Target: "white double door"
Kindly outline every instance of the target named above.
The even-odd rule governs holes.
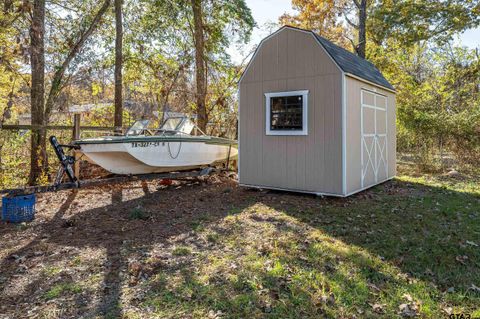
[[[362,168],[361,183],[362,188],[376,184],[387,179],[388,173],[387,121],[387,100],[385,96],[371,91],[362,90],[361,95],[361,129],[362,133],[361,140],[361,164]]]

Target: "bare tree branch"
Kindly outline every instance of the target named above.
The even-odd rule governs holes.
[[[348,24],[356,29],[360,28],[359,27],[359,25],[350,20],[346,14],[344,16],[346,21],[347,21]]]
[[[107,10],[110,5],[111,0],[106,0],[95,16],[92,22],[86,31],[80,35],[80,37],[76,43],[74,44],[69,53],[63,62],[57,70],[54,75],[49,93],[47,99],[45,106],[45,111],[44,126],[48,123],[49,116],[55,103],[58,96],[61,90],[61,83],[64,77],[66,71],[68,67],[72,61],[81,49],[86,41],[90,36],[96,28],[101,19],[103,15]]]

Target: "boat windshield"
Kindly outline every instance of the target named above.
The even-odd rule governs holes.
[[[126,135],[127,136],[145,135],[145,134],[149,135],[168,134],[168,135],[175,134],[178,132],[181,132],[190,135],[195,125],[187,118],[183,117],[172,117],[167,119],[166,119],[159,129],[152,128],[151,125],[156,124],[148,120],[138,120],[127,130]]]
[[[138,135],[142,134],[143,131],[147,129],[149,124],[149,120],[138,120],[130,127],[126,133],[126,135]]]
[[[166,119],[160,129],[170,131],[177,130],[183,119],[184,118],[177,117],[179,118],[170,118]]]

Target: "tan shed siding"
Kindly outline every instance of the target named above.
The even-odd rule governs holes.
[[[396,176],[396,139],[395,118],[396,114],[395,101],[395,94],[380,88],[350,77],[347,75],[345,80],[346,86],[346,139],[347,143],[346,152],[347,194],[357,191],[361,189],[361,90],[364,89],[375,91],[386,96],[388,100],[387,109],[387,130],[388,140],[387,144],[388,150],[388,178]]]
[[[280,32],[264,41],[243,78],[240,85],[240,183],[259,186],[323,193],[342,194],[342,128],[341,124],[342,100],[342,76],[340,71],[326,54],[311,34],[291,29],[284,29]],[[308,90],[308,136],[266,136],[265,131],[265,97],[263,93],[295,90]]]

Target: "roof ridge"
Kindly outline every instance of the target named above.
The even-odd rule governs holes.
[[[285,29],[290,29],[311,34],[318,43],[341,71],[345,74],[350,75],[366,82],[386,89],[395,92],[395,89],[372,62],[353,53],[329,40],[313,31],[289,25],[285,25],[262,40],[256,49],[254,54],[247,66],[240,79],[241,81],[250,64],[264,41]]]
[[[385,78],[378,68],[370,61],[355,54],[340,46],[311,30],[304,30],[312,33],[325,50],[344,72],[350,73],[371,82],[391,90],[395,90],[393,86]],[[356,61],[357,65],[352,64],[349,60]],[[335,50],[338,52],[331,52]]]
[[[309,32],[316,36],[316,37],[328,42],[328,43],[333,45],[348,53],[353,55],[366,61],[372,63],[366,59],[361,57],[339,45],[328,39],[318,33],[311,30],[301,28],[289,25],[285,25],[281,27],[284,28],[286,28],[297,29],[302,31]]]
[[[333,45],[350,54],[354,55],[359,58],[366,60],[366,59],[359,56],[353,52],[350,51],[328,39],[313,31],[309,31],[312,32],[317,38],[321,38],[320,39],[328,42]]]

